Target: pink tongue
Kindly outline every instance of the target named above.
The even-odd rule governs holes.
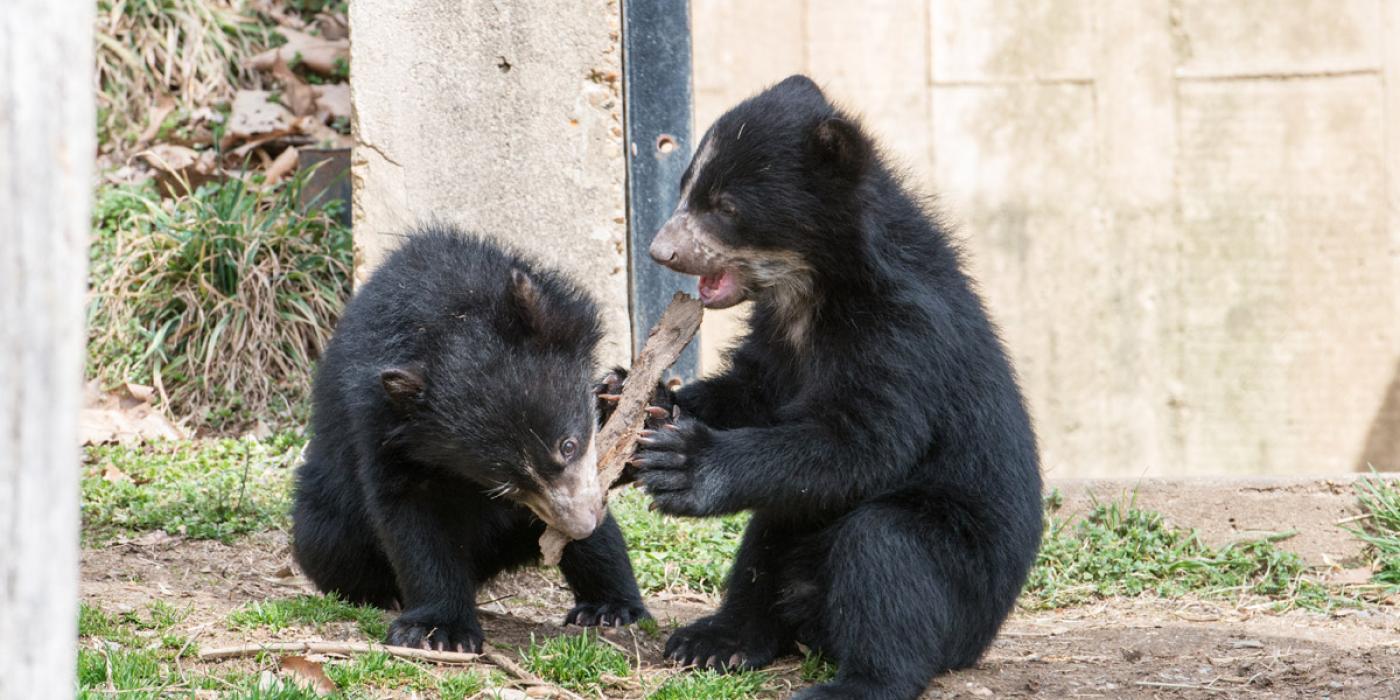
[[[708,300],[714,297],[720,290],[726,273],[722,272],[715,275],[704,275],[699,278],[699,292],[702,300]]]

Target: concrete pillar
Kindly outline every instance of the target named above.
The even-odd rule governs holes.
[[[572,275],[598,298],[604,311],[607,335],[600,359],[608,363],[630,363],[628,319],[621,78],[620,11],[618,0],[414,0],[358,0],[351,4],[354,128],[357,143],[352,166],[357,279],[363,279],[405,229],[418,221],[445,220],[503,239]]]

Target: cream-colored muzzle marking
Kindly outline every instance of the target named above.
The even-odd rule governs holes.
[[[593,533],[602,520],[603,513],[601,488],[598,480],[596,447],[591,440],[589,450],[582,458],[567,467],[553,484],[540,484],[543,492],[528,499],[526,503],[541,519],[573,540],[585,539]]]

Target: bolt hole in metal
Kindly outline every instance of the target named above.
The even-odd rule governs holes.
[[[666,134],[661,134],[656,141],[656,149],[659,154],[663,156],[668,156],[675,151],[678,145],[676,139],[672,135]]]

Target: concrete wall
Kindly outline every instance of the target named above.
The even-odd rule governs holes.
[[[1012,3],[987,0],[692,0],[698,130],[735,101],[792,72],[806,71],[861,114],[920,187],[938,194],[938,209],[958,225],[982,288],[1015,356],[1039,429],[1048,474],[1054,477],[1341,473],[1367,468],[1400,469],[1400,0],[1030,0]],[[705,322],[704,363],[711,370],[736,326],[734,315],[715,315]]]
[[[353,164],[357,276],[362,279],[409,225],[432,219],[451,221],[506,240],[582,280],[603,304],[608,335],[602,361],[627,364],[629,352],[620,68],[620,20],[618,0],[355,0],[351,5],[354,129],[357,140]]]

